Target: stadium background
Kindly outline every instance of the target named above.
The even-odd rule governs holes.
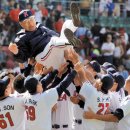
[[[113,56],[114,60],[112,62],[119,70],[122,75],[123,75],[126,79],[130,71],[130,43],[129,39],[130,35],[130,0],[74,0],[79,5],[81,13],[81,17],[82,21],[81,25],[75,34],[82,41],[82,45],[77,50],[81,56],[81,60],[88,58],[89,59],[96,59],[102,64],[104,60],[103,53],[102,55],[101,47],[106,40],[108,34],[112,34],[112,42],[115,44],[116,48]],[[8,46],[10,42],[14,39],[16,33],[20,28],[17,17],[20,10],[25,9],[31,9],[35,16],[37,20],[43,24],[51,29],[55,30],[56,32],[60,33],[61,28],[63,23],[66,19],[70,18],[69,6],[71,1],[69,0],[13,0],[0,0],[0,69],[9,68],[14,68],[19,65],[14,61],[12,54],[8,50]],[[120,48],[124,48],[122,54],[118,56],[117,50],[122,49]]]

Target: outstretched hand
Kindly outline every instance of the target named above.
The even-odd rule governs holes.
[[[58,70],[58,77],[61,78],[62,74],[64,74],[67,70],[67,65],[70,63],[67,62],[62,64],[61,64]]]
[[[79,103],[79,101],[78,97],[74,96],[71,96],[70,99],[72,103],[77,104]]]
[[[18,47],[15,43],[10,43],[8,48],[12,53],[16,55],[16,53],[17,55],[19,50]]]
[[[29,58],[28,60],[28,64],[32,65],[33,66],[36,62],[34,58]]]
[[[76,64],[79,60],[79,56],[75,51],[73,48],[69,48],[71,49],[65,50],[65,57],[66,55],[65,59],[66,58],[71,61],[72,61],[73,64]]]
[[[34,69],[34,73],[36,74],[40,74],[41,73],[44,66],[42,64],[36,63]]]
[[[53,67],[52,66],[48,68],[44,67],[43,66],[42,73],[43,75],[47,75],[49,73],[53,71]]]

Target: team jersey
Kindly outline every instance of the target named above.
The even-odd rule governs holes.
[[[111,98],[110,103],[110,108],[111,112],[115,112],[116,109],[119,108],[121,102],[125,96],[124,92],[125,91],[121,89],[120,91],[116,92],[110,92],[110,100]]]
[[[72,127],[72,130],[83,130],[83,122],[82,124],[83,116],[83,111],[85,111],[81,108],[80,107],[79,105],[75,104],[74,103],[73,111],[74,115]],[[78,96],[78,94],[75,90],[74,95],[75,96],[79,97]]]
[[[116,109],[119,108],[121,102],[125,96],[123,88],[121,88],[121,90],[117,92],[112,92],[108,93],[110,94],[110,108],[109,108],[111,112],[115,112]],[[112,122],[106,122],[105,126],[105,130],[116,130],[118,126],[118,123]]]
[[[118,130],[130,130],[130,95],[126,97],[125,97],[123,101],[121,103],[120,107],[123,111],[124,117],[119,121],[118,126]]]
[[[96,91],[98,90],[88,82],[85,82],[81,88],[80,92],[80,96],[81,95],[85,98],[85,102],[84,111],[87,111],[89,106],[91,108],[92,108],[93,111],[98,114],[103,114],[107,113],[109,105],[110,105],[110,96],[108,94],[104,94],[100,91]],[[104,130],[105,126],[105,122],[103,121],[98,120],[94,119],[83,119],[83,126],[84,128],[82,129],[89,130]]]
[[[52,114],[52,126],[59,125],[59,126],[58,130],[63,130],[61,129],[66,130],[71,130],[71,127],[73,119],[73,104],[70,100],[70,97],[68,96],[67,95],[64,91],[59,98],[57,102],[57,107],[56,112],[55,110]],[[71,96],[72,94],[73,96],[75,89],[75,88],[74,84],[71,83],[69,87],[66,89],[69,90]],[[53,130],[55,129],[56,130],[56,128],[53,128]],[[66,127],[63,126],[66,125]]]
[[[19,97],[15,97],[11,96],[13,97],[8,97],[2,100],[0,100],[0,130],[25,130],[25,111],[24,102],[23,98]]]
[[[48,90],[42,93],[38,93],[34,95],[30,95],[30,93],[25,100],[25,105],[27,116],[27,125],[26,130],[51,130],[51,110],[52,108],[55,104],[58,98],[58,94],[56,89],[54,88],[49,90]]]

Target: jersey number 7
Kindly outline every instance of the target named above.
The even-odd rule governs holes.
[[[34,106],[25,106],[27,116],[27,120],[34,121],[36,118],[35,114],[35,110]]]
[[[2,114],[0,114],[0,128],[3,129],[7,128],[7,123],[5,119],[6,118],[7,118],[10,125],[10,126],[14,126],[14,124],[12,120],[11,116],[9,112],[8,111],[5,115],[5,116]]]

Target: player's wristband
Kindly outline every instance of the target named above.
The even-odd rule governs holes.
[[[75,65],[74,63],[74,67],[81,64],[81,62],[79,60]]]
[[[114,113],[114,117],[115,116],[119,119],[117,120],[121,120],[124,116],[124,113],[122,109],[121,108],[117,108]]]

